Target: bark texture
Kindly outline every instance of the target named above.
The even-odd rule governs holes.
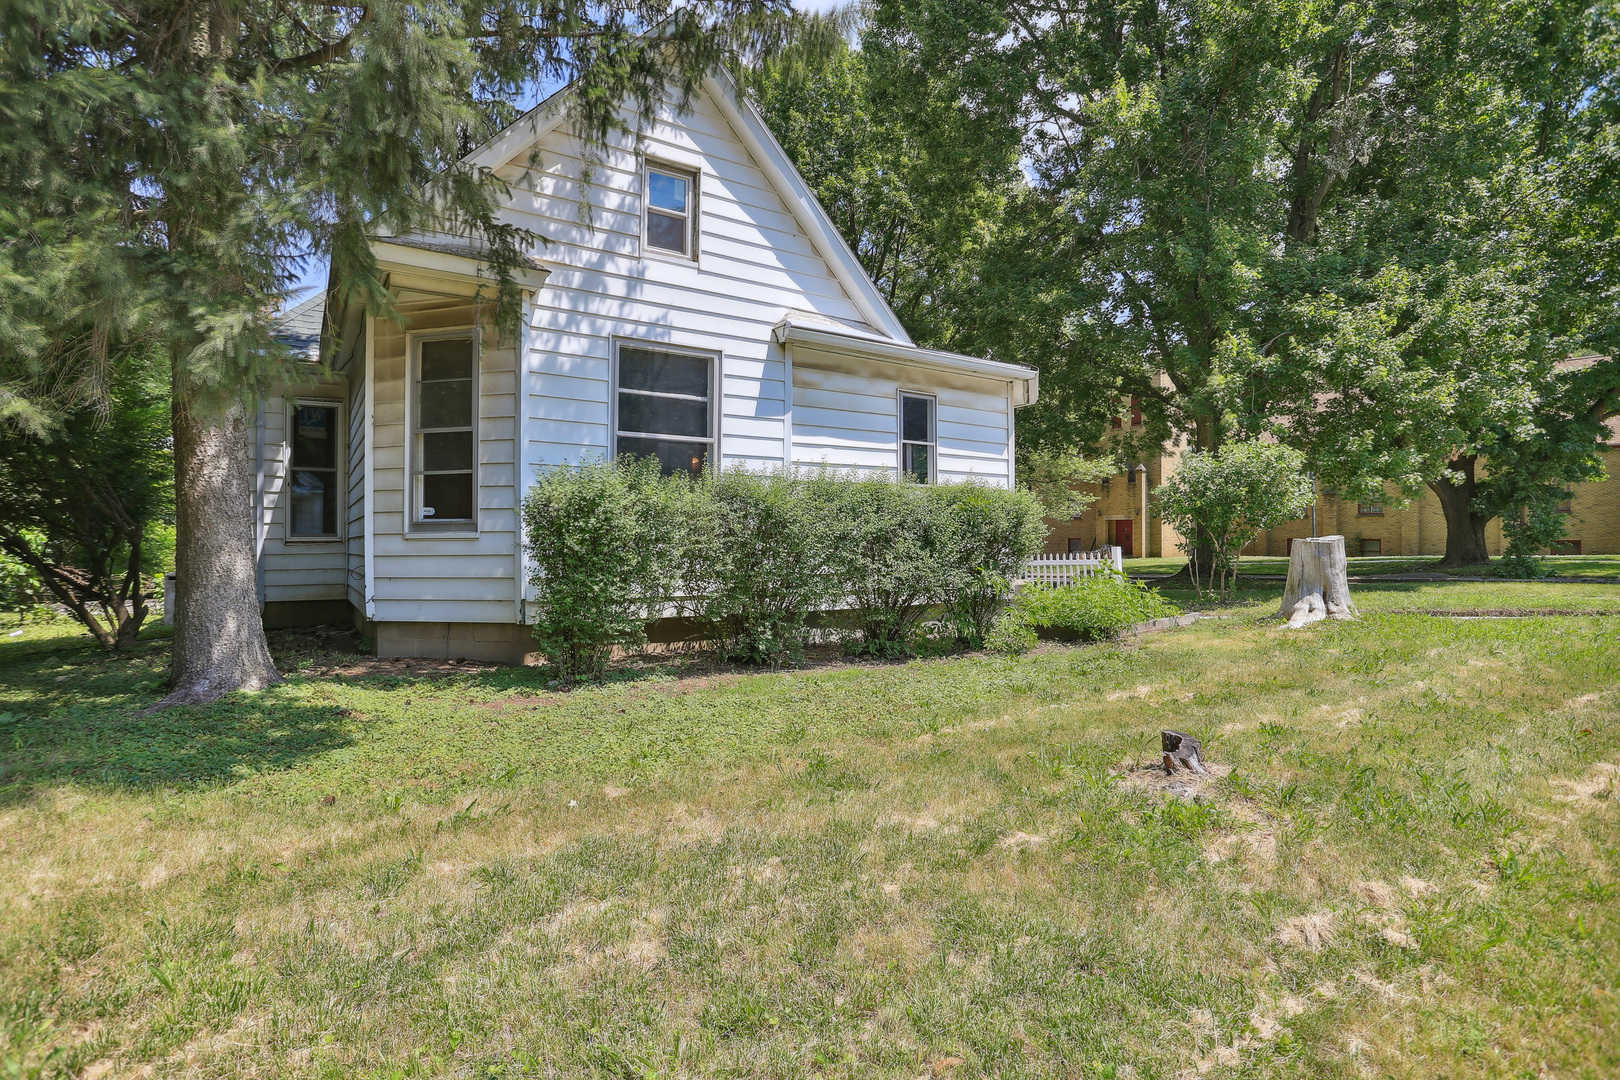
[[[1439,567],[1463,567],[1489,564],[1490,556],[1486,544],[1485,529],[1490,517],[1475,512],[1470,508],[1476,494],[1476,457],[1468,456],[1450,461],[1451,469],[1462,476],[1460,483],[1442,478],[1426,485],[1437,495],[1447,526],[1446,549]]]
[[[1161,745],[1163,765],[1167,774],[1173,775],[1180,770],[1207,776],[1200,740],[1188,734],[1167,730],[1161,730]]]
[[[232,691],[261,689],[281,680],[268,650],[257,596],[252,476],[247,415],[240,404],[232,404],[221,413],[205,414],[185,407],[177,400],[173,414],[176,489],[176,596],[170,693],[155,708],[208,703]]]
[[[1349,593],[1346,558],[1343,535],[1293,540],[1291,549],[1289,570],[1279,616],[1288,619],[1289,628],[1296,628],[1327,618],[1347,620],[1357,617]]]

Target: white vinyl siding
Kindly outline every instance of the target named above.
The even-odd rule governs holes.
[[[321,404],[336,408],[341,419],[348,388],[342,378],[321,378],[314,385],[300,384],[294,394],[281,387],[263,399],[263,421],[258,437],[260,441],[258,556],[262,603],[344,599],[346,595],[346,547],[341,535],[307,538],[291,535],[291,499],[292,430],[298,403]],[[340,497],[337,527],[343,528]],[[338,469],[344,468],[340,454]]]
[[[796,465],[897,473],[900,460],[900,427],[897,421],[897,395],[927,384],[935,401],[934,434],[935,439],[934,480],[945,482],[972,479],[1002,487],[1010,484],[1010,404],[1005,381],[943,372],[921,372],[914,367],[824,352],[800,345],[794,347],[793,458]]]
[[[695,174],[698,206],[695,258],[642,258],[642,157],[628,144],[608,149],[590,182],[590,229],[581,224],[582,164],[578,145],[564,130],[542,139],[540,168],[530,173],[518,162],[501,173],[512,185],[508,218],[554,239],[540,254],[553,274],[537,295],[528,336],[525,404],[534,420],[525,459],[535,468],[611,455],[612,373],[615,337],[651,348],[668,347],[717,356],[714,406],[718,463],[766,467],[784,462],[785,367],[782,349],[770,341],[771,329],[788,310],[811,311],[853,323],[862,316],[714,104],[700,95],[691,114],[675,120],[668,112],[646,135],[646,159]]]
[[[498,343],[492,328],[486,326],[482,346],[477,352],[476,534],[436,535],[407,527],[406,434],[407,333],[386,318],[368,319],[374,335],[375,415],[372,470],[373,544],[366,557],[372,561],[374,617],[377,621],[511,623],[517,620],[515,580],[517,574],[516,351],[509,343]],[[468,299],[445,298],[402,303],[411,335],[487,324],[489,311]]]
[[[357,610],[364,611],[365,551],[365,471],[367,464],[365,457],[365,426],[369,419],[365,415],[365,365],[362,358],[361,362],[350,364],[351,390],[349,395],[348,480],[346,507],[347,595],[350,602]],[[363,342],[357,351],[363,359]]]

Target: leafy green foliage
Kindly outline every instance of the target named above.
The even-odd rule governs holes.
[[[686,530],[686,570],[682,590],[696,614],[708,625],[710,636],[723,657],[747,663],[776,664],[799,656],[806,642],[809,618],[832,598],[836,590],[831,576],[832,550],[830,527],[838,481],[827,474],[779,470],[762,473],[738,466],[701,481],[694,490]]]
[[[662,477],[656,460],[627,458],[614,462],[592,461],[575,468],[557,468],[544,473],[525,497],[522,512],[534,594],[532,620],[536,641],[565,680],[602,677],[614,648],[637,648],[646,642],[646,626],[675,591],[685,504],[690,498],[689,480]]]
[[[814,617],[825,616],[851,625],[858,651],[883,656],[907,655],[923,619],[941,611],[958,643],[980,644],[1020,568],[1045,537],[1038,502],[1031,494],[972,483],[925,486],[880,475],[853,477],[823,470],[755,472],[738,467],[692,481],[659,478],[656,462],[624,460],[548,472],[525,499],[524,518],[534,573],[536,638],[566,678],[602,677],[612,649],[644,645],[649,622],[676,608],[693,613],[725,659],[775,665],[802,653]]]
[[[1182,458],[1175,472],[1159,487],[1156,498],[1159,515],[1184,536],[1197,536],[1209,543],[1214,554],[1213,583],[1222,596],[1229,595],[1240,550],[1262,531],[1299,518],[1315,502],[1314,482],[1306,475],[1304,454],[1290,447],[1254,440],[1228,443],[1216,454],[1193,450]]]
[[[0,423],[0,546],[11,565],[26,569],[33,583],[7,582],[17,592],[13,604],[27,597],[37,603],[42,593],[66,607],[105,649],[130,646],[147,614],[145,598],[152,585],[149,575],[163,569],[157,553],[147,549],[147,530],[172,512],[172,469],[169,446],[169,410],[162,377],[148,364],[144,370],[125,366],[116,370],[106,419],[81,409],[39,435]]]
[[[1144,583],[1110,572],[1087,577],[1065,586],[1031,585],[1020,591],[996,623],[986,643],[995,651],[1010,654],[1026,652],[1040,634],[1084,641],[1113,639],[1135,624],[1181,614],[1179,609]]]

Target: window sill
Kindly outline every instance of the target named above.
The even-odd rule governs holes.
[[[436,528],[433,524],[418,522],[407,526],[404,535],[406,539],[459,539],[476,538],[481,534],[476,523],[446,522],[442,528]]]
[[[341,544],[346,538],[340,535],[328,535],[324,536],[285,536],[283,539],[285,543],[296,544]]]

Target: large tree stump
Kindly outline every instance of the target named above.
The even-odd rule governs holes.
[[[1201,742],[1191,735],[1167,730],[1161,730],[1161,743],[1165,772],[1172,775],[1179,771],[1185,771],[1203,775],[1208,775],[1202,756]]]
[[[1294,540],[1291,546],[1289,569],[1279,616],[1288,619],[1288,628],[1297,628],[1327,618],[1350,620],[1357,616],[1349,594],[1344,536],[1336,535]]]

